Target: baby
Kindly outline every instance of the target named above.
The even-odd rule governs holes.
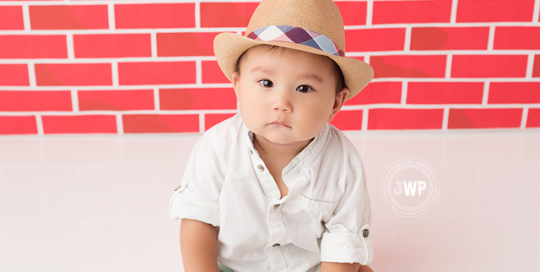
[[[180,240],[185,271],[243,271],[247,272],[270,271],[326,271],[373,271],[367,266],[373,259],[370,204],[362,162],[354,147],[342,133],[329,123],[345,102],[365,87],[373,77],[373,71],[369,65],[359,60],[344,57],[345,45],[343,23],[339,10],[332,0],[263,0],[251,18],[245,36],[232,33],[221,33],[214,39],[214,50],[221,69],[232,82],[239,103],[240,113],[208,130],[202,137],[191,153],[183,180],[172,196],[169,211],[173,219],[182,218]]]

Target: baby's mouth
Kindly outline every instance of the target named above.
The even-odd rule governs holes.
[[[276,120],[278,121],[273,121],[273,122],[269,124],[271,125],[278,125],[283,126],[288,128],[292,128],[284,122],[282,121]]]

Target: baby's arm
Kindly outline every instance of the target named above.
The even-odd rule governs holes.
[[[369,266],[365,265],[361,265],[357,263],[350,264],[346,263],[322,262],[320,272],[373,272],[373,271]]]
[[[208,272],[217,272],[219,271],[217,263],[217,228],[211,225],[200,221],[187,219],[182,219],[180,235],[180,243],[183,263],[185,272],[195,271]]]

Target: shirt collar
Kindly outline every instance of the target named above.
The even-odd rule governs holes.
[[[327,140],[330,130],[330,125],[327,123],[322,130],[283,170],[283,179],[289,181],[297,177],[304,170],[308,171],[311,167],[316,164],[311,163],[318,155],[323,149],[326,144]],[[245,137],[246,143],[247,148],[256,154],[260,157],[260,156],[254,146],[253,141],[254,137],[254,133],[247,128],[242,121],[242,135],[246,135],[249,137]]]

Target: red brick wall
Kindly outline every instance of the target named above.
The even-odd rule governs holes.
[[[232,1],[162,1],[91,1],[0,1],[0,134],[111,133],[201,132],[237,112],[236,100],[230,83],[221,73],[213,55],[212,42],[215,35],[221,32],[242,32],[258,2]],[[463,0],[395,1],[370,0],[366,1],[336,1],[343,14],[346,31],[348,56],[363,59],[375,68],[375,79],[364,91],[349,101],[332,123],[345,130],[431,129],[439,130],[493,128],[540,128],[540,0]]]

